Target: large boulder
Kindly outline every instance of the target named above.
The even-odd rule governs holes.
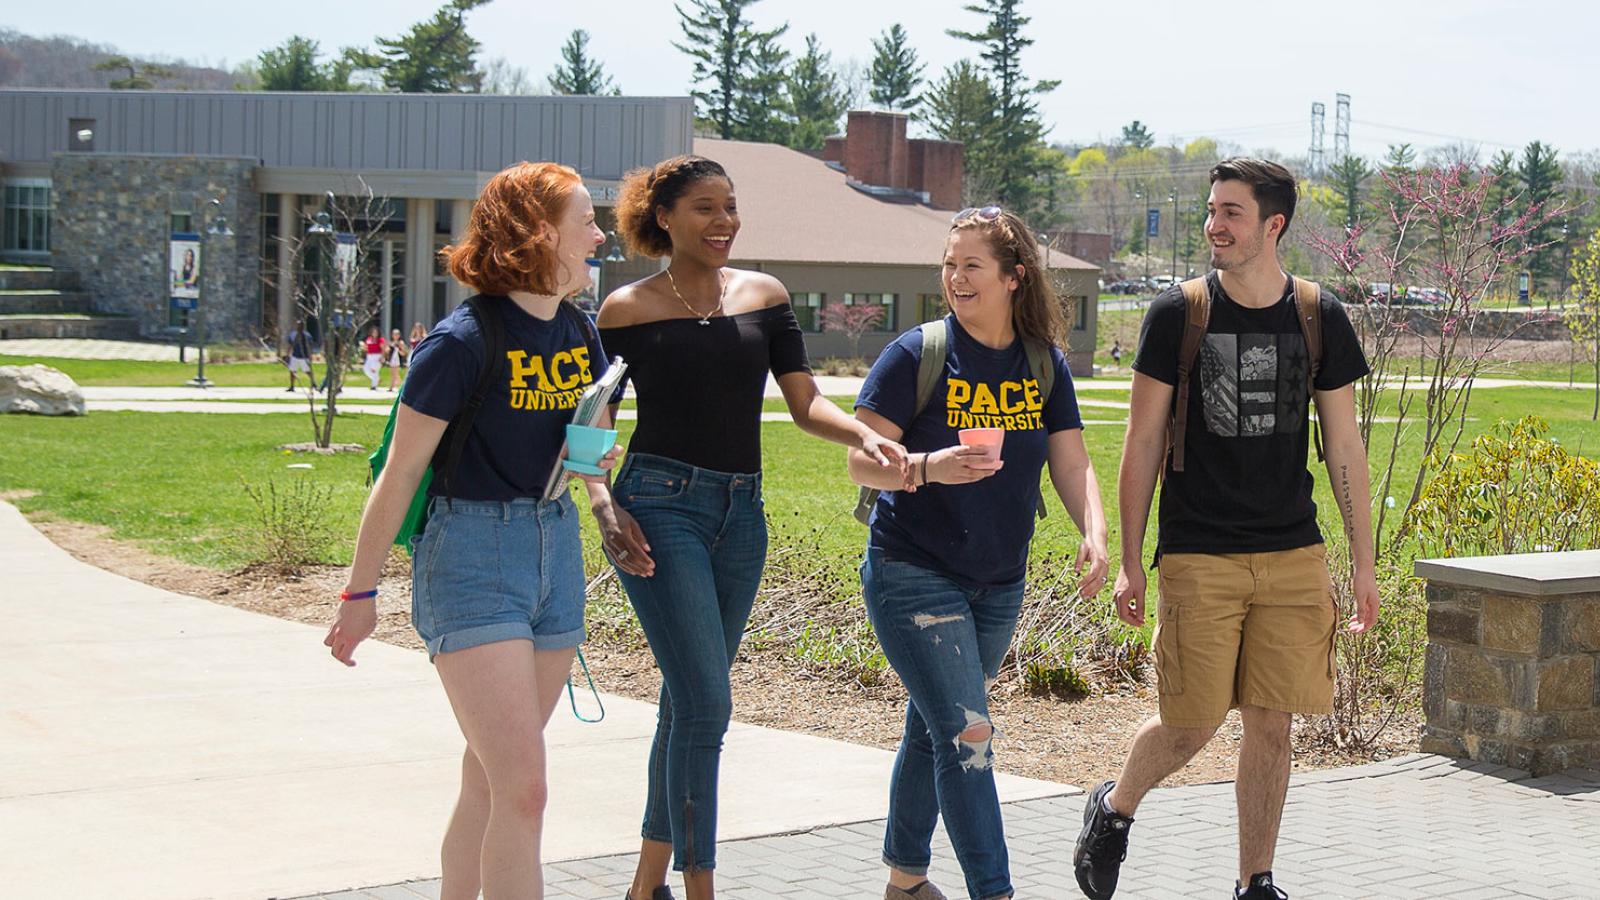
[[[77,384],[63,372],[44,365],[35,364],[27,366],[0,366],[0,413],[30,413],[44,415],[84,415],[86,410],[82,392]]]

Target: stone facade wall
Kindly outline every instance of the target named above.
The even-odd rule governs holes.
[[[1515,767],[1540,775],[1600,762],[1600,593],[1530,596],[1431,583],[1428,588],[1428,643],[1424,680],[1424,709],[1427,720],[1420,748],[1426,751]]]
[[[252,184],[256,160],[231,158],[64,153],[54,156],[51,173],[54,196],[52,255],[55,264],[77,270],[96,310],[134,315],[143,336],[162,336],[169,320],[168,255],[171,211],[191,212],[194,230],[202,234],[202,300],[208,341],[248,339],[261,321],[260,198]],[[219,237],[204,234],[209,198],[219,197],[233,236]]]

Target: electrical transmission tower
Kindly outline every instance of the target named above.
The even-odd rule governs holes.
[[[1309,165],[1312,177],[1321,177],[1324,172],[1324,142],[1325,120],[1325,104],[1321,102],[1313,102],[1311,109],[1311,141],[1309,151]]]
[[[1339,92],[1336,96],[1336,123],[1333,156],[1335,164],[1341,163],[1348,157],[1350,150],[1350,95]]]

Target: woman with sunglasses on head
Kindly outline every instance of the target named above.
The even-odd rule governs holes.
[[[784,285],[769,275],[727,267],[740,224],[733,184],[721,165],[703,157],[681,156],[627,175],[617,203],[618,231],[634,253],[671,260],[662,272],[620,289],[606,298],[597,317],[606,346],[625,360],[637,395],[638,423],[611,491],[591,484],[590,496],[606,550],[630,598],[663,676],[656,733],[650,754],[641,854],[629,898],[656,900],[672,896],[665,883],[669,865],[683,873],[689,900],[713,897],[719,756],[731,713],[730,671],[760,582],[768,542],[761,495],[761,411],[768,372],[776,379],[795,423],[806,432],[846,446],[897,481],[904,475],[903,448],[846,414],[821,394],[810,371],[801,332]]]
[[[592,325],[565,299],[590,284],[586,259],[602,241],[589,194],[575,169],[556,164],[523,162],[494,175],[483,188],[459,243],[443,251],[452,276],[479,292],[447,316],[417,345],[396,412],[391,450],[363,514],[348,586],[324,642],[338,660],[353,667],[355,648],[375,630],[378,575],[426,470],[434,465],[429,519],[413,544],[411,614],[466,740],[459,795],[442,846],[442,900],[542,897],[540,848],[547,791],[544,732],[583,638],[585,591],[578,514],[569,493],[547,503],[542,497],[546,480],[562,454],[565,430],[584,387],[602,376],[608,364]],[[463,436],[452,427],[467,415],[472,423]],[[613,465],[615,449],[600,465]]]
[[[1012,889],[995,780],[986,690],[997,676],[1018,619],[1036,510],[1041,510],[1040,475],[1047,464],[1055,490],[1083,536],[1076,559],[1084,595],[1101,590],[1108,570],[1107,527],[1096,478],[1086,449],[1070,373],[1059,345],[1065,331],[1061,308],[1032,232],[1019,217],[993,206],[958,212],[946,238],[941,281],[949,316],[903,333],[883,351],[865,380],[856,404],[856,417],[886,437],[902,441],[910,454],[907,477],[900,481],[854,450],[849,455],[850,473],[860,485],[881,490],[872,512],[868,545],[861,573],[868,616],[890,662],[909,692],[904,732],[894,765],[883,859],[890,868],[886,900],[937,900],[944,896],[927,879],[932,833],[941,814],[972,898],[1011,897]],[[917,409],[923,349],[940,346],[924,329],[945,329],[944,358],[925,408]],[[985,436],[999,443],[999,460],[984,446],[963,446],[960,431],[970,428],[995,429]]]

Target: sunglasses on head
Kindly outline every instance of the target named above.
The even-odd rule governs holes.
[[[955,214],[952,219],[953,224],[969,218],[973,218],[985,222],[992,222],[998,219],[1003,212],[1002,207],[995,205],[980,207],[970,207],[963,209]]]

